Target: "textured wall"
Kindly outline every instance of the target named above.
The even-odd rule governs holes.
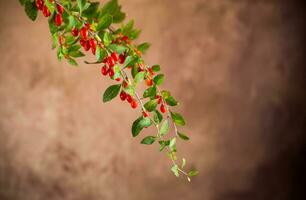
[[[301,39],[302,13],[297,3],[293,7],[280,1],[212,0],[120,0],[129,18],[136,18],[136,26],[143,30],[141,40],[150,41],[153,45],[146,57],[148,63],[161,65],[167,79],[164,88],[169,88],[182,103],[179,111],[185,115],[188,125],[183,129],[192,137],[189,143],[179,143],[179,155],[188,158],[189,166],[195,166],[201,173],[190,185],[185,180],[175,178],[169,170],[170,164],[166,156],[159,153],[157,146],[139,146],[139,139],[131,138],[130,127],[137,114],[118,100],[103,105],[100,95],[111,82],[101,77],[99,67],[82,65],[78,69],[56,60],[56,52],[50,49],[51,43],[46,19],[41,16],[35,24],[28,20],[18,2],[0,0],[1,43],[0,52],[0,200],[118,200],[150,200],[165,199],[188,200],[214,200],[271,199],[284,200],[297,194],[299,188],[294,186],[301,156],[306,154],[300,152],[302,144],[301,136],[306,117],[303,107],[305,103],[305,90],[302,85],[303,79]]]

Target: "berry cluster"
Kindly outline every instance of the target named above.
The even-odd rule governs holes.
[[[48,8],[45,4],[43,0],[36,0],[36,6],[38,10],[42,11],[42,12],[45,17],[49,17],[51,14],[51,13]],[[58,4],[56,4],[57,12],[57,14],[55,16],[55,23],[57,26],[61,26],[63,22],[63,20],[62,15],[64,11],[64,7]],[[54,3],[54,0],[47,0],[51,3]]]
[[[137,108],[138,105],[136,100],[130,95],[123,91],[121,91],[120,95],[120,99],[123,101],[127,100],[128,104],[129,102],[130,104],[133,109]]]

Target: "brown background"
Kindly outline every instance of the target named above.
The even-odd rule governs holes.
[[[179,156],[188,158],[188,166],[197,168],[201,174],[190,183],[176,178],[170,173],[170,163],[166,156],[158,152],[158,146],[144,146],[139,144],[139,139],[132,139],[130,131],[131,123],[139,114],[118,100],[103,105],[101,95],[111,81],[101,77],[99,67],[82,65],[78,68],[71,67],[65,62],[59,63],[56,59],[56,51],[52,51],[48,27],[45,19],[41,14],[35,23],[30,21],[17,1],[0,1],[1,42],[0,49],[0,200],[18,200],[90,200],[151,200],[164,199],[187,200],[298,199],[303,184],[294,185],[304,167],[300,161],[306,153],[301,152],[303,142],[301,138],[305,121],[305,94],[302,40],[303,13],[300,4],[269,0],[256,1],[238,0],[120,0],[129,18],[136,18],[136,26],[143,30],[140,40],[150,41],[153,45],[146,57],[147,63],[161,65],[167,79],[164,88],[170,89],[181,102],[178,111],[185,115],[188,124],[183,130],[192,137],[189,143],[179,143]]]

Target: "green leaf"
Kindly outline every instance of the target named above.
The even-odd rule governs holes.
[[[57,34],[58,29],[54,22],[54,20],[50,20],[49,22],[48,20],[49,27],[49,31],[50,29],[51,34],[55,34],[56,33]]]
[[[155,85],[153,85],[153,86],[148,88],[144,91],[143,96],[144,98],[151,97],[152,97],[152,98],[156,96],[156,94],[157,90]]]
[[[80,11],[82,14],[82,12],[84,9],[86,4],[86,0],[77,0],[77,4]]]
[[[109,27],[111,24],[113,20],[113,17],[111,15],[107,14],[108,15],[105,15],[101,18],[97,27],[97,31],[103,30]]]
[[[52,49],[55,49],[57,47],[58,41],[58,36],[56,33],[52,35]]]
[[[158,103],[158,99],[153,99],[155,100],[151,100],[144,104],[144,108],[145,107],[147,111],[151,112],[151,111],[155,110],[156,107]]]
[[[128,35],[129,39],[133,40],[138,38],[141,32],[141,30],[139,29],[134,29],[130,31]]]
[[[68,62],[72,65],[74,66],[78,66],[77,62],[75,62],[77,61],[72,58],[67,58]]]
[[[74,27],[78,25],[78,23],[77,19],[73,16],[69,15],[68,18],[68,26],[67,27],[70,31],[72,28],[73,27]]]
[[[108,48],[112,50],[113,51],[118,52],[116,53],[120,54],[127,50],[127,47],[125,47],[121,45],[114,44],[110,44],[109,46],[108,44]]]
[[[162,124],[159,131],[161,136],[163,136],[168,133],[169,129],[169,121],[167,120],[165,120]]]
[[[178,103],[174,98],[175,97],[172,97],[170,92],[168,91],[163,90],[161,93],[163,98],[166,102],[167,104],[171,106],[175,106],[179,104]]]
[[[77,57],[81,57],[85,56],[83,52],[82,54],[82,52],[78,50],[79,51],[72,51],[68,53],[69,56],[77,58]]]
[[[68,52],[77,51],[82,47],[79,45],[72,45],[74,46],[69,46],[68,48]]]
[[[19,0],[20,4],[23,5],[29,0]]]
[[[133,30],[134,22],[133,20],[130,20],[126,25],[122,26],[121,30],[122,28],[122,34],[125,35],[129,35],[129,33]]]
[[[180,177],[179,176],[178,166],[176,164],[172,166],[171,170],[174,174],[176,177]]]
[[[160,75],[156,75],[153,79],[154,83],[157,85],[161,85],[164,81],[164,74],[158,74]]]
[[[182,162],[181,166],[182,170],[186,165],[186,159],[184,158],[182,158]]]
[[[153,120],[158,124],[162,121],[163,117],[159,111],[158,110],[154,110]]]
[[[112,40],[111,36],[109,32],[104,32],[103,37],[103,41],[106,46],[109,46],[107,45],[111,44],[111,40]]]
[[[189,137],[182,133],[178,132],[179,137],[183,140],[189,140]]]
[[[133,78],[135,78],[136,75],[139,71],[139,67],[136,65],[135,64],[132,68],[131,73]]]
[[[121,84],[117,84],[119,85],[113,85],[107,88],[103,95],[103,101],[104,103],[109,101],[116,97],[118,94],[120,90],[121,86]]]
[[[156,137],[152,136],[148,136],[144,138],[141,142],[141,144],[145,144],[150,145],[154,143],[156,139]]]
[[[145,118],[142,116],[140,117],[136,120],[133,122],[132,129],[132,133],[133,137],[136,137],[138,134],[139,136],[139,134],[143,128],[148,127],[151,125],[151,120],[147,117]]]
[[[158,150],[163,151],[164,148],[170,144],[170,142],[168,139],[167,141],[161,140],[160,142],[159,140],[160,148],[160,149]]]
[[[36,7],[35,2],[26,1],[25,3],[24,1],[25,5],[25,11],[28,17],[33,21],[35,21],[36,20],[38,11]]]
[[[125,68],[134,64],[137,60],[137,58],[136,57],[128,56],[127,56],[124,63],[123,64],[123,68]]]
[[[69,36],[69,35],[65,37],[65,42],[69,45],[73,45],[71,44],[75,43],[75,38],[73,36]]]
[[[125,17],[126,19],[126,14],[120,11],[119,13],[113,16],[113,23],[122,23],[120,22],[124,21]]]
[[[124,91],[132,96],[134,96],[135,92],[135,87],[131,85],[128,85],[125,89],[124,87]]]
[[[189,178],[190,177],[198,175],[199,172],[195,170],[191,170],[188,174]]]
[[[55,8],[55,7],[54,3],[52,3],[48,0],[49,1],[44,1],[46,6],[50,12],[51,14],[52,15],[53,15]]]
[[[170,111],[171,115],[172,118],[175,123],[175,124],[179,125],[184,126],[185,124],[184,118],[178,113],[175,113]]]
[[[170,141],[169,147],[171,151],[175,152],[176,150],[176,138],[172,138]]]
[[[137,48],[140,52],[144,53],[150,46],[150,44],[148,43],[143,43],[139,45],[138,44]]]
[[[57,57],[60,62],[64,56],[62,52],[62,48],[60,46],[57,51]]]
[[[99,5],[99,2],[94,2],[92,3],[91,3],[89,7],[83,11],[82,15],[84,16],[82,17],[92,18],[96,17]]]
[[[96,58],[98,62],[102,61],[106,55],[106,53],[101,47],[97,46],[96,49]]]
[[[160,71],[160,65],[153,65],[152,68],[153,71],[156,72]]]
[[[136,85],[144,80],[145,74],[145,72],[141,72],[137,73],[134,79],[134,85]]]
[[[105,4],[102,8],[100,13],[102,14],[100,15],[103,15],[107,14],[114,15],[118,9],[118,1],[116,0],[111,0]]]
[[[171,106],[175,106],[178,105],[178,102],[174,99],[175,98],[170,95],[169,97],[165,99],[166,103]]]

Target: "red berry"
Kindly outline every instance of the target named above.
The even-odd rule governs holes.
[[[57,9],[58,13],[62,14],[64,11],[64,7],[58,4],[56,4]]]
[[[126,101],[127,95],[123,90],[120,94],[120,98],[123,102],[125,99]]]
[[[85,28],[89,30],[90,28],[90,24],[89,23],[85,23]]]
[[[119,77],[115,79],[115,80],[119,82],[120,80],[121,82],[121,78]]]
[[[79,32],[77,28],[75,27],[71,30],[71,34],[75,37],[77,37],[79,33],[77,32]]]
[[[129,84],[125,81],[124,80],[122,84],[125,89],[128,85]]]
[[[62,22],[63,22],[62,15],[60,14],[56,14],[55,19],[55,23],[57,26],[61,26]]]
[[[163,113],[167,112],[166,111],[166,109],[163,103],[160,107],[160,111]]]
[[[153,84],[153,83],[152,79],[147,79],[146,82],[147,86],[152,86]]]
[[[96,41],[94,39],[90,39],[89,42],[91,49],[93,54],[95,55],[96,49]]]
[[[130,103],[132,108],[135,109],[137,106],[137,102],[134,100],[132,100],[131,103]]]
[[[128,42],[128,38],[129,40],[128,36],[123,36],[122,39],[123,41]]]
[[[109,66],[109,67],[113,67],[115,64],[115,63],[112,57],[110,57],[112,56],[108,57],[107,62]]]
[[[86,44],[86,40],[82,39],[80,39],[80,43],[83,48]]]
[[[106,76],[108,74],[108,70],[107,66],[104,65],[101,69],[101,71],[102,75]]]
[[[143,113],[143,117],[148,117],[148,114],[145,110]]]
[[[107,57],[105,57],[102,62],[105,63],[107,63],[107,59],[108,61]]]
[[[153,72],[152,68],[149,68],[148,70],[151,75],[153,76],[154,74],[154,70]]]
[[[82,27],[84,28],[81,28],[80,32],[81,38],[85,39],[86,41],[88,34],[88,32],[86,27]]]
[[[43,10],[44,2],[43,0],[36,0],[36,6],[38,10]]]
[[[127,95],[127,100],[130,104],[131,103],[133,99],[128,93]]]
[[[64,42],[64,40],[63,36],[59,36],[58,41],[61,46]]]
[[[154,98],[158,99],[158,104],[162,103],[162,97],[160,95],[156,95],[156,97]]]
[[[49,17],[51,14],[47,7],[47,6],[44,5],[43,8],[43,14],[45,17]]]
[[[119,63],[122,64],[124,63],[125,59],[126,58],[124,54],[120,54],[119,57]]]
[[[109,70],[109,76],[112,77],[113,77],[115,73],[113,69],[111,67]]]
[[[86,41],[83,47],[85,51],[87,51],[91,48],[90,47],[89,41]]]
[[[116,63],[119,59],[119,57],[117,53],[116,52],[112,52],[111,55],[111,56]]]

